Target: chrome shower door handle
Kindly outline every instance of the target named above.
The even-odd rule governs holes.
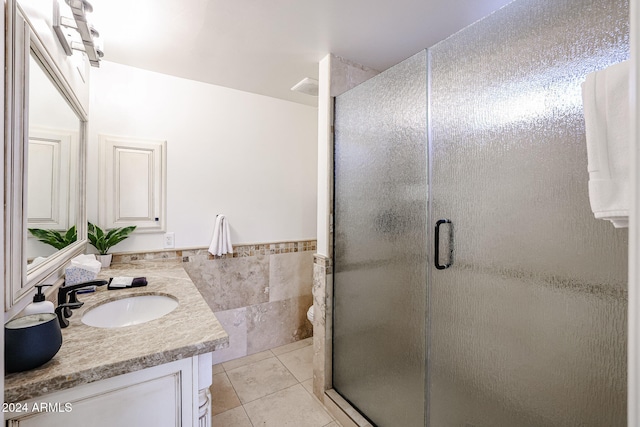
[[[449,268],[452,264],[452,243],[451,241],[452,233],[450,233],[450,245],[449,262],[446,264],[440,264],[440,255],[439,251],[440,235],[440,226],[443,224],[451,224],[451,221],[448,219],[441,219],[436,222],[435,228],[434,241],[434,262],[436,269],[442,270]]]

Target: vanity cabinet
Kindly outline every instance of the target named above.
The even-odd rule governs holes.
[[[170,427],[187,426],[202,427],[210,425],[210,414],[208,388],[211,384],[211,357],[210,353],[148,368],[138,371],[75,387],[70,389],[48,394],[16,404],[18,411],[6,414],[7,427],[86,427],[141,426]]]
[[[112,291],[103,286],[92,293],[81,295],[83,306],[75,311],[69,319],[69,327],[62,329],[63,345],[52,360],[29,371],[12,373],[4,376],[4,402],[14,405],[13,412],[5,414],[10,426],[186,426],[208,427],[211,415],[209,388],[212,382],[212,352],[228,347],[228,335],[211,310],[179,262],[153,262],[144,261],[130,264],[116,263],[106,272],[101,272],[98,277],[143,275],[149,281],[147,286]],[[85,313],[110,301],[144,295],[163,295],[175,299],[179,304],[174,310],[156,319],[130,326],[107,328],[88,326],[81,321]],[[37,411],[43,405],[44,411]]]

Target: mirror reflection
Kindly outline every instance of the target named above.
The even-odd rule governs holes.
[[[26,248],[27,268],[31,269],[75,240],[76,216],[78,200],[79,146],[80,120],[32,52],[29,65],[28,128],[27,195],[27,224],[28,231]]]

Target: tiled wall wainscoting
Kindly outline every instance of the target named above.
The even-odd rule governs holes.
[[[325,406],[340,425],[346,427],[371,427],[370,423],[333,389],[332,378],[333,293],[333,266],[331,258],[315,253],[313,269],[313,299],[314,311],[313,334],[313,381],[312,386],[313,393]]]
[[[287,242],[235,246],[233,254],[213,257],[206,249],[173,250],[143,253],[114,254],[113,263],[155,261],[182,262],[186,271],[222,325],[229,335],[229,348],[214,352],[214,363],[220,363],[301,340],[312,336],[312,326],[306,316],[308,308],[312,305],[313,267],[313,255],[316,249],[316,240]]]
[[[184,262],[207,259],[211,260],[216,259],[239,258],[260,255],[267,255],[293,253],[310,251],[315,252],[317,244],[315,240],[305,240],[305,241],[234,245],[233,254],[226,254],[219,256],[215,256],[209,253],[207,248],[183,249],[171,249],[148,252],[136,252],[113,254],[113,263],[121,263],[145,261],[173,261],[180,260]]]
[[[316,240],[297,241],[234,246],[232,255],[212,256],[205,248],[159,251],[155,252],[114,254],[113,263],[153,261],[182,262],[185,270],[229,335],[229,348],[214,352],[213,357],[214,364],[267,350],[313,336],[313,328],[307,317],[307,311],[313,303],[312,291],[313,281],[313,255],[316,249]]]
[[[331,376],[332,377],[331,361],[332,341],[332,266],[331,259],[319,254],[314,255],[313,276],[313,303],[314,307],[313,344],[314,348],[313,363],[313,392],[320,401],[324,401],[324,391],[332,388]]]
[[[183,266],[229,335],[229,348],[214,352],[214,363],[220,363],[280,346],[312,336],[312,326],[305,315],[312,303],[313,261],[315,246],[314,242],[281,243],[249,246],[234,248],[234,257],[213,257],[205,251],[183,251]]]

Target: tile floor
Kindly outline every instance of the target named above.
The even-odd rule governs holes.
[[[212,397],[212,427],[341,427],[338,423],[312,394],[312,360],[313,354],[312,337],[294,343],[223,363],[213,367],[213,383],[210,389]]]

